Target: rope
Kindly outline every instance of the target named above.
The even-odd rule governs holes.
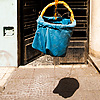
[[[55,0],[55,14],[54,15],[56,21],[57,19],[57,10],[58,0]]]

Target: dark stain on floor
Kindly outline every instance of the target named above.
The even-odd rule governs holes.
[[[79,83],[75,78],[71,78],[67,77],[66,78],[62,78],[59,82],[57,86],[53,91],[53,93],[58,94],[63,97],[66,98],[71,97],[79,87]]]

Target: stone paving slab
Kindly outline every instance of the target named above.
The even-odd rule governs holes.
[[[46,64],[47,63],[43,64],[44,62],[41,61],[40,65],[39,63],[40,59],[44,59],[42,58],[41,58],[36,61],[35,60],[35,65],[33,62],[25,66],[20,66],[19,68],[15,68],[12,73],[11,75],[6,82],[4,91],[1,93],[0,94],[0,100],[99,100],[100,96],[100,75],[94,67],[90,65],[81,64],[69,65],[59,65],[55,66],[51,64],[50,66],[50,63],[46,65]],[[58,85],[61,79],[65,78],[69,78],[68,77],[71,79],[72,78],[76,79],[79,83],[79,87],[74,93],[71,97],[65,98],[57,93],[58,94],[53,93],[54,90]],[[12,71],[8,70],[9,73]],[[65,89],[66,91],[66,88]]]
[[[5,89],[5,85],[7,81],[7,80],[10,76],[12,72],[13,72],[15,68],[13,67],[8,68],[10,67],[0,67],[0,92],[1,92]]]
[[[95,95],[95,91],[87,90],[85,91],[81,91],[81,94],[84,99],[82,100],[99,100],[98,96]]]
[[[78,79],[80,82],[80,88],[83,90],[90,90],[93,91],[91,90],[95,91],[96,90],[97,91],[98,90],[99,92],[100,88],[100,77],[95,76],[93,77],[79,77]]]
[[[64,100],[66,99],[61,96],[58,95],[60,94],[54,94],[53,91],[58,84],[60,79],[61,79],[69,75],[70,71],[71,71],[70,77],[72,77],[76,78],[79,82],[80,85],[79,88],[71,97],[67,98],[67,100],[98,100],[99,95],[100,91],[100,90],[99,86],[100,82],[99,74],[94,71],[96,70],[92,70],[96,73],[92,74],[95,76],[91,76],[91,72],[92,73],[94,72],[89,71],[91,67],[89,68],[88,66],[83,68],[81,65],[75,68],[76,65],[72,65],[72,67],[68,68],[67,69],[68,65],[65,69],[65,64],[61,69],[61,64],[59,68],[58,66],[56,67],[55,65],[55,69],[53,68],[35,68],[34,66],[30,68],[25,67],[23,68],[17,68],[13,71],[12,75],[9,79],[5,86],[6,86],[5,90],[0,94],[0,100]],[[87,69],[88,74],[84,75],[84,74]],[[86,70],[83,69],[87,68],[86,69]],[[83,74],[78,74],[81,73]]]

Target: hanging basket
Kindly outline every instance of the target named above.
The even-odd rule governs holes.
[[[72,11],[68,5],[63,1],[59,1],[58,4],[62,4],[71,12],[71,16],[70,19],[63,18],[61,17],[57,17],[56,21],[55,18],[56,17],[49,17],[43,16],[47,8],[53,6],[51,5],[55,5],[55,2],[49,4],[42,10],[41,14],[37,20],[37,28],[34,39],[32,46],[33,48],[38,50],[44,53],[45,54],[46,54],[57,57],[64,57],[66,54],[66,50],[68,46],[69,42],[70,39],[73,32],[73,29],[76,25],[76,19],[75,21],[73,13]]]

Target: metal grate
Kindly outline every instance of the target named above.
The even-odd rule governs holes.
[[[63,63],[87,63],[88,48],[88,44],[89,30],[89,0],[63,0],[68,3],[69,7],[70,6],[74,13],[75,18],[77,22],[77,24],[75,28],[74,29],[72,37],[70,41],[70,42],[67,52],[66,57],[64,57],[54,58],[54,64],[56,60],[57,63],[56,59],[58,59],[58,64]],[[70,12],[65,8],[61,5],[59,5],[58,8],[58,15],[65,17],[71,18],[70,17]]]
[[[32,48],[32,43],[34,38],[37,25],[36,21],[38,17],[38,13],[40,8],[38,7],[41,7],[41,3],[37,3],[39,2],[35,0],[21,0],[20,2],[20,6],[21,12],[20,10],[21,20],[21,48],[22,46],[21,51],[21,61],[22,59],[21,63],[24,64],[28,63],[38,56],[38,55],[42,54],[40,52]]]
[[[86,63],[87,59],[88,49],[88,40],[89,34],[88,36],[89,28],[89,0],[63,0],[68,3],[68,4],[72,9],[74,13],[75,17],[75,18],[77,21],[77,25],[74,30],[70,43],[69,47],[68,48],[66,57],[62,57],[54,58],[54,61],[61,63]],[[31,46],[33,41],[36,29],[36,19],[38,18],[39,12],[40,11],[49,3],[55,1],[53,0],[48,0],[44,2],[44,0],[17,0],[20,1],[20,20],[21,42],[21,59],[22,64],[25,64],[31,61],[39,55],[41,54],[40,52],[32,48],[32,46]],[[68,17],[69,19],[70,15],[70,12],[65,8],[61,5],[58,5],[58,16]],[[46,11],[45,15],[49,16],[53,16],[53,13],[54,7],[55,6],[51,7]]]

